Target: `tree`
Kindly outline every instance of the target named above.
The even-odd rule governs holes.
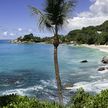
[[[58,32],[60,28],[61,28],[64,23],[65,20],[66,22],[67,15],[69,12],[74,6],[75,1],[73,0],[45,0],[46,5],[44,9],[45,10],[40,10],[35,7],[31,6],[32,11],[34,15],[38,15],[39,17],[39,22],[40,20],[39,27],[43,27],[43,25],[47,27],[46,28],[54,33],[53,43],[54,47],[54,57],[55,73],[56,79],[58,91],[59,101],[62,105],[63,101],[62,88],[61,81],[59,73],[58,57],[58,54],[57,49],[60,43],[59,42]]]

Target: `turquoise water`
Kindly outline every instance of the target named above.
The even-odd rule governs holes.
[[[41,99],[49,99],[53,100],[53,99],[57,98],[56,86],[55,79],[54,69],[53,58],[53,47],[52,45],[44,44],[11,44],[6,41],[0,41],[0,95],[15,93],[22,95],[33,96],[35,96]],[[100,66],[104,66],[101,62],[102,57],[108,54],[98,51],[100,50],[96,50],[88,48],[81,47],[77,47],[70,45],[60,45],[58,52],[60,69],[60,73],[63,86],[64,85],[68,83],[69,84],[73,84],[73,87],[63,91],[64,97],[65,100],[69,100],[68,99],[78,88],[83,87],[86,91],[93,92],[101,92],[99,91],[108,87],[108,73],[104,73],[104,74],[98,72],[97,70]],[[86,60],[84,59],[88,60],[88,63],[80,63],[81,60]]]

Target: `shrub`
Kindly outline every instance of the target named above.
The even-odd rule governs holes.
[[[40,101],[36,99],[32,98],[29,98],[25,96],[20,96],[12,94],[12,95],[5,96],[1,96],[0,99],[0,108],[64,108],[58,104],[54,102]]]
[[[75,95],[71,100],[69,105],[68,108],[108,108],[108,90],[105,90],[101,91],[101,93],[95,95],[91,95],[91,94],[86,92],[82,89],[79,89],[76,93]]]
[[[13,94],[12,95],[2,96],[0,98],[0,108],[108,108],[108,90],[105,90],[101,91],[101,93],[94,95],[91,94],[86,92],[81,88],[75,93],[75,94],[71,100],[70,100],[69,104],[65,106],[65,107],[58,104],[54,102],[43,101],[33,98],[29,98],[25,96],[21,96]]]

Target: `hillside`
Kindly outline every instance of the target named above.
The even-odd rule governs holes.
[[[60,43],[73,43],[77,44],[75,43],[80,44],[91,44],[102,45],[106,44],[107,46],[108,42],[108,21],[106,21],[102,24],[97,26],[92,26],[84,27],[81,29],[73,30],[69,32],[66,36],[60,35],[59,36]],[[16,39],[10,42],[13,43],[40,43],[38,42],[52,43],[53,39],[53,35],[52,37],[46,37],[42,38],[35,36],[31,33],[32,34],[26,34],[28,35],[21,36]]]
[[[16,39],[11,41],[11,43],[37,43],[42,41],[40,37],[37,37],[35,36],[31,33],[23,36],[21,36]]]
[[[108,44],[108,21],[105,21],[103,24],[96,26],[83,27],[81,30],[74,30],[69,32],[65,37],[66,41],[67,39],[68,41],[69,42],[73,41],[80,44],[95,44],[99,45]]]

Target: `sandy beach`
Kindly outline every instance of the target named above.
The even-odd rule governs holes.
[[[90,48],[97,49],[104,52],[108,52],[108,45],[91,45],[83,44],[82,46]]]

